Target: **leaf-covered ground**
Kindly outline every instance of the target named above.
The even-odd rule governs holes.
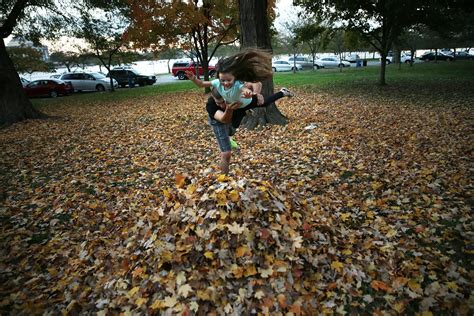
[[[234,156],[229,177],[218,175],[218,150],[204,111],[204,97],[193,93],[170,94],[105,104],[63,105],[45,109],[60,118],[20,123],[0,131],[0,245],[0,310],[2,314],[148,314],[229,314],[314,315],[323,313],[392,315],[403,314],[472,314],[474,304],[473,283],[472,158],[474,93],[457,93],[441,84],[434,89],[392,87],[375,93],[334,94],[298,91],[298,97],[278,103],[291,122],[285,127],[272,126],[256,131],[239,130],[236,138],[241,148]]]

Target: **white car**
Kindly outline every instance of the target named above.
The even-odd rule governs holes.
[[[308,58],[301,56],[295,56],[297,57],[292,57],[288,58],[288,62],[292,65],[296,63],[296,65],[300,66],[303,69],[312,69],[313,67],[313,63]]]
[[[350,54],[346,56],[345,60],[351,63],[355,63],[359,60],[361,60],[360,56],[356,54]]]
[[[348,61],[342,60],[341,60],[337,57],[322,57],[324,58],[317,59],[315,62],[315,67],[319,69],[320,68],[337,68],[337,67],[341,68],[346,67],[350,67],[350,63]]]
[[[29,80],[25,79],[26,78],[20,76],[20,80],[22,84],[23,87],[29,84],[30,82]]]
[[[66,81],[71,83],[75,91],[105,91],[106,89],[111,90],[110,80],[111,79],[100,73],[71,72],[61,75],[60,80]],[[114,88],[118,88],[118,82],[113,78],[113,84]]]
[[[400,57],[401,64],[402,63],[410,63],[411,61],[411,55],[409,54],[404,54],[402,53]],[[388,56],[386,58],[386,64],[389,64],[393,62],[393,54],[389,52]]]
[[[288,61],[279,60],[277,61],[272,62],[272,68],[273,72],[289,71],[293,71],[294,65],[289,63]],[[296,64],[296,70],[302,70],[302,66],[298,64]]]

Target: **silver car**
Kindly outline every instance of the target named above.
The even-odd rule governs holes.
[[[341,60],[337,57],[322,57],[324,58],[317,59],[315,62],[315,67],[320,68],[337,68],[337,67],[341,68],[346,67],[350,67],[350,63],[346,61],[342,60]]]
[[[100,73],[71,72],[61,75],[60,80],[66,81],[71,83],[75,91],[105,91],[106,89],[111,90],[110,79]],[[114,89],[118,87],[117,81],[113,78],[113,83]]]
[[[277,61],[272,62],[272,68],[273,72],[290,71],[292,71],[294,67],[294,65],[289,63],[288,61],[279,60]],[[296,64],[296,70],[302,70],[302,66],[298,64]]]

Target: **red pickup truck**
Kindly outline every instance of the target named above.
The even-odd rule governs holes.
[[[186,75],[185,76],[185,71],[190,71],[196,74],[196,72],[195,63],[191,61],[192,62],[175,62],[172,67],[172,73],[174,77],[178,77],[179,80],[183,80],[188,79]],[[215,76],[216,72],[215,67],[209,65],[209,75],[212,79]],[[201,65],[198,66],[199,75],[201,78],[204,74],[204,71]]]

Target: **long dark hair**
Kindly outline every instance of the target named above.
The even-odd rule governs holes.
[[[217,73],[230,73],[234,76],[236,80],[251,82],[262,81],[271,77],[272,76],[271,59],[271,55],[263,50],[248,48],[234,55],[224,59],[219,60],[216,66]]]

